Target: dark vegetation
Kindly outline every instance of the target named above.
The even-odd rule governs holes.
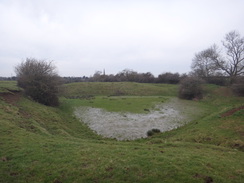
[[[18,79],[14,76],[12,77],[0,77],[0,81],[16,81]]]
[[[151,73],[150,72],[144,73],[139,73],[135,71],[128,69],[124,69],[124,70],[114,75],[113,74],[107,75],[103,72],[98,71],[90,78],[86,81],[95,82],[129,82],[148,83],[157,83],[174,84],[178,84],[180,80],[186,76],[186,74],[179,75],[181,74],[177,73],[173,73],[169,72],[163,73],[161,74],[156,77]]]
[[[241,96],[243,97],[244,95],[244,77],[237,77],[231,87],[232,87],[232,91],[236,94],[234,95]]]
[[[203,90],[202,86],[203,82],[201,79],[192,77],[188,77],[181,81],[179,89],[179,98],[184,99],[192,100],[193,99],[202,99],[203,95]]]
[[[152,129],[148,131],[147,132],[147,136],[154,136],[152,135],[162,132],[158,129],[154,128],[155,129]]]
[[[34,100],[42,104],[50,106],[58,106],[59,104],[58,94],[59,90],[59,85],[61,84],[60,79],[58,75],[55,70],[56,69],[52,62],[48,62],[43,60],[39,60],[32,58],[28,58],[23,62],[17,66],[16,66],[15,70],[17,78],[17,83],[19,87],[23,88],[26,95],[31,97]]]

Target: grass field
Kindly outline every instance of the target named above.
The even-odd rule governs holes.
[[[150,109],[158,102],[164,102],[177,95],[177,85],[122,83],[73,83],[63,86],[63,96],[61,96],[61,106],[57,108],[49,107],[36,103],[21,95],[16,97],[16,93],[6,92],[17,88],[15,82],[0,82],[0,126],[0,182],[51,182],[55,183],[78,182],[221,182],[225,183],[232,182],[241,183],[244,179],[244,109],[239,110],[233,113],[228,111],[243,105],[244,99],[232,96],[228,88],[211,85],[205,86],[205,95],[202,101],[184,101],[189,105],[196,105],[204,111],[198,118],[183,127],[167,132],[156,134],[149,138],[132,141],[117,141],[113,139],[104,138],[96,134],[73,116],[73,108],[80,105],[87,106],[100,107],[110,111],[128,111],[138,113],[143,113],[145,108]]]
[[[72,83],[68,84],[63,87],[63,95],[71,97],[72,96],[82,96],[86,95],[103,96],[122,96],[120,95],[129,96],[176,96],[177,94],[177,85],[163,84],[146,84],[130,82],[84,82],[82,83]]]
[[[0,81],[0,92],[3,93],[11,93],[11,91],[19,91],[22,90],[18,87],[17,86],[15,81]]]

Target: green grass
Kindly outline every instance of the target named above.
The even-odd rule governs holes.
[[[223,183],[234,182],[241,183],[244,179],[244,167],[243,136],[244,132],[243,119],[244,121],[243,110],[238,111],[231,116],[221,118],[220,115],[232,108],[243,105],[244,99],[231,96],[222,96],[224,89],[220,87],[206,86],[209,92],[202,101],[190,102],[186,101],[186,105],[196,105],[204,109],[206,114],[201,118],[173,131],[157,134],[147,139],[123,142],[104,138],[95,134],[85,125],[72,116],[72,107],[79,105],[94,105],[94,107],[102,107],[108,110],[116,110],[126,110],[141,113],[143,109],[152,107],[155,102],[165,101],[170,95],[163,95],[167,88],[176,90],[178,86],[164,85],[137,84],[141,87],[148,87],[152,93],[146,97],[136,97],[137,93],[131,94],[133,97],[124,96],[120,97],[108,97],[112,92],[103,96],[98,94],[92,100],[70,99],[62,98],[62,105],[58,108],[47,107],[23,97],[15,104],[9,104],[0,98],[0,182],[65,182],[206,182],[210,180]],[[84,93],[80,94],[71,87],[70,95],[84,95]],[[98,83],[94,85],[106,86],[112,85],[112,83]],[[17,86],[13,83],[4,88],[7,89]],[[161,96],[157,96],[158,88],[162,89]],[[125,85],[131,85],[137,87],[135,83],[121,83]],[[74,83],[79,86],[84,84]],[[88,88],[87,91],[91,90],[86,82]],[[127,105],[128,101],[133,104]],[[0,86],[4,86],[1,81]],[[130,110],[127,106],[132,106]],[[90,83],[92,88],[94,84]]]
[[[0,93],[10,93],[12,91],[19,91],[22,90],[18,87],[17,87],[16,83],[17,85],[16,81],[0,81]]]
[[[61,100],[63,105],[61,107],[64,105],[73,106],[71,107],[80,106],[86,106],[98,108],[102,108],[108,111],[115,112],[125,112],[140,113],[144,113],[148,110],[153,108],[155,104],[162,103],[168,100],[168,97],[154,96],[140,97],[142,96],[122,96],[124,97],[118,96],[114,96],[110,97],[104,96],[98,96],[91,99],[68,99],[62,98]]]
[[[123,82],[107,82],[103,83],[97,82],[83,82],[81,83],[72,83],[64,85],[63,89],[64,95],[64,96],[68,97],[73,96],[92,95],[97,96],[149,96],[176,96],[177,94],[177,90],[178,86],[176,85],[164,84],[147,84],[143,83]]]

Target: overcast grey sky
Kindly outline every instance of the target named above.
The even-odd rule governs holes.
[[[226,33],[236,30],[244,37],[244,0],[0,0],[0,76],[15,76],[14,67],[27,57],[33,57],[39,59],[53,60],[58,69],[59,75],[64,76],[89,76],[93,75],[95,71],[101,71],[105,69],[107,74],[115,74],[127,68],[139,72],[151,72],[156,76],[161,73],[169,71],[182,73],[190,71],[190,67],[194,54],[210,46],[215,43],[220,45]]]

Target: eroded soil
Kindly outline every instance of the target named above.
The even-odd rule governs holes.
[[[241,106],[237,108],[234,108],[222,114],[221,117],[225,117],[233,115],[234,113],[240,110],[244,109],[244,106]]]
[[[13,92],[4,93],[0,93],[0,97],[2,97],[5,102],[10,104],[15,105],[19,100],[21,96],[21,92],[17,91],[11,91]]]

